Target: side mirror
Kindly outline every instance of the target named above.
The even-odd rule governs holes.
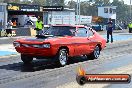
[[[92,31],[94,29],[90,28],[88,29]]]
[[[70,31],[74,36],[76,32],[76,30],[70,30]]]
[[[88,37],[87,40],[90,40]]]
[[[95,31],[91,28],[88,29],[93,32],[94,35]]]

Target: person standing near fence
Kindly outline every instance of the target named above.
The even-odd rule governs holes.
[[[16,28],[17,24],[17,23],[16,19],[13,23],[13,27]]]
[[[132,33],[132,23],[131,21],[128,25],[129,31],[129,33]]]
[[[37,35],[42,35],[43,33],[43,22],[40,16],[38,16],[38,20],[36,22],[36,26],[35,30],[37,31]]]
[[[12,30],[13,24],[11,20],[9,20],[9,22],[7,24],[7,29],[6,30],[7,36],[10,34],[12,34]]]

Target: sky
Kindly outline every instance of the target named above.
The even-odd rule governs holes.
[[[130,0],[124,0],[124,3],[130,5]],[[72,0],[65,0],[67,2]],[[82,1],[88,1],[86,0],[79,0]],[[109,0],[112,2],[114,0]],[[73,0],[76,1],[78,0]]]

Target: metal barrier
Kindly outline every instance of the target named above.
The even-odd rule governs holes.
[[[0,36],[3,37],[8,36],[6,37],[13,36],[35,36],[36,34],[36,30],[35,30],[32,28],[24,28],[20,27],[22,28],[17,28],[11,29],[1,30],[0,32]]]
[[[17,29],[16,30],[16,36],[32,36],[36,35],[36,31],[32,28],[19,28]]]
[[[6,32],[6,30],[0,30],[0,37],[3,37],[7,35]]]

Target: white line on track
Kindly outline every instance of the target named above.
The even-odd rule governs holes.
[[[15,48],[14,48],[13,44],[1,44],[0,47],[0,51],[5,51],[16,52]]]

